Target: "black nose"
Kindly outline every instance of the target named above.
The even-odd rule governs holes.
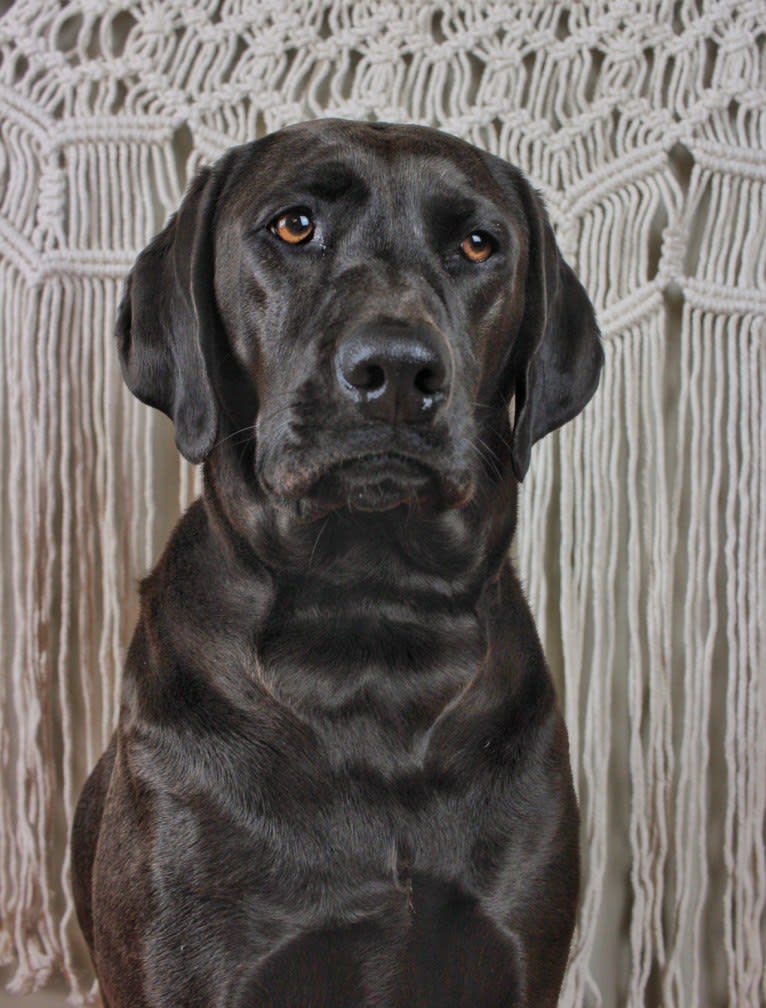
[[[437,334],[428,328],[392,320],[367,325],[354,331],[342,340],[337,347],[335,360],[337,384],[343,396],[357,403],[367,417],[393,423],[397,421],[409,423],[431,420],[448,393],[450,376],[445,350]]]

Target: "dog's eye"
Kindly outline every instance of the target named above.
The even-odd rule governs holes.
[[[487,234],[479,230],[468,235],[461,244],[460,249],[465,258],[474,263],[481,263],[488,259],[494,250],[494,243],[491,237]]]
[[[272,233],[285,242],[292,245],[298,245],[309,241],[314,233],[315,225],[308,210],[304,208],[296,208],[283,213],[272,222],[269,226]]]

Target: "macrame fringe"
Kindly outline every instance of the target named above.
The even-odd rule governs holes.
[[[82,783],[106,744],[117,712],[121,663],[136,610],[135,580],[150,568],[178,513],[200,492],[201,472],[177,460],[169,424],[130,398],[122,385],[111,335],[123,278],[135,255],[174,209],[192,172],[231,145],[305,118],[327,115],[423,122],[451,131],[520,165],[546,195],[561,246],[599,308],[607,363],[599,393],[580,418],[537,446],[520,497],[516,560],[562,695],[582,816],[584,895],[561,1005],[760,1008],[765,1002],[766,804],[766,144],[763,11],[761,2],[670,0],[515,3],[193,0],[110,5],[91,0],[17,0],[0,19],[0,470],[3,474],[0,676],[0,962],[15,966],[12,990],[31,990],[62,974],[74,1005],[99,1003],[73,911],[67,834]]]

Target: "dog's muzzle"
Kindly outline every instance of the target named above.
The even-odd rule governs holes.
[[[312,521],[334,510],[381,512],[404,506],[422,511],[464,507],[473,492],[473,480],[465,465],[456,464],[453,436],[447,416],[454,379],[450,349],[443,334],[423,320],[380,316],[346,327],[338,337],[328,360],[331,409],[335,412],[324,438],[321,425],[289,448],[271,472],[267,483],[279,491],[304,520]]]
[[[364,419],[381,421],[392,426],[431,423],[448,397],[451,378],[449,357],[441,337],[429,327],[392,319],[366,324],[356,329],[340,340],[335,353],[336,392],[345,403],[354,403]]]

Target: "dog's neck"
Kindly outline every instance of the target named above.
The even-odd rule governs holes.
[[[233,452],[224,448],[207,461],[204,503],[210,525],[230,561],[268,584],[269,603],[255,630],[259,675],[269,690],[322,731],[322,724],[333,723],[336,741],[339,719],[346,727],[349,753],[374,743],[379,749],[409,760],[437,716],[479,669],[488,641],[486,596],[497,593],[497,579],[508,566],[507,555],[515,509],[515,485],[511,483],[488,504],[486,498],[464,509],[427,514],[402,508],[377,514],[334,511],[310,524],[302,523],[291,509],[269,501]],[[346,757],[344,744],[337,752],[340,760]],[[491,523],[497,515],[500,529]]]
[[[508,459],[492,481],[479,482],[473,500],[464,508],[436,512],[403,506],[383,513],[351,512],[343,508],[306,523],[291,504],[270,499],[252,473],[252,467],[238,449],[223,441],[206,461],[204,502],[211,523],[225,542],[233,544],[242,558],[248,557],[269,571],[276,583],[319,593],[328,602],[328,593],[339,602],[377,595],[390,585],[400,599],[434,592],[464,599],[474,606],[487,582],[495,579],[505,562],[515,528],[517,488]]]

